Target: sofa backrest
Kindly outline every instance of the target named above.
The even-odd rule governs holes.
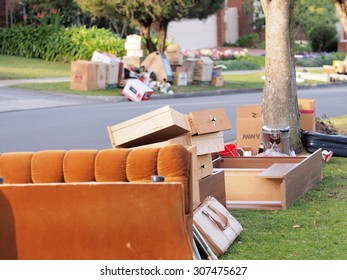
[[[189,212],[191,197],[189,189],[189,182],[191,158],[187,149],[183,146],[179,144],[173,144],[162,147],[146,147],[131,149],[119,148],[115,149],[95,150],[48,150],[36,152],[11,152],[0,154],[0,175],[3,179],[5,184],[55,183],[102,182],[143,182],[150,181],[151,175],[159,175],[164,176],[166,182],[182,182],[185,189],[185,199],[186,211]]]

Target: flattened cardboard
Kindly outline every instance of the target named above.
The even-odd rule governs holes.
[[[125,122],[108,127],[109,134],[111,143],[113,147],[133,147],[165,141],[185,134],[190,131],[189,122],[188,124],[187,116],[173,109],[169,106],[166,106],[150,112],[126,121]]]

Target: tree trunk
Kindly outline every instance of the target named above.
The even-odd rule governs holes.
[[[143,39],[144,38],[146,42],[147,51],[148,50],[150,54],[151,53],[157,51],[156,47],[151,38],[151,33],[150,35],[152,21],[141,21],[137,22],[139,23]]]
[[[342,24],[345,33],[347,36],[347,14],[346,1],[341,1],[333,0],[334,5],[338,15],[340,23]]]
[[[301,151],[302,145],[300,138],[300,130],[296,82],[296,76],[294,63],[293,39],[292,11],[293,11],[294,0],[261,0],[262,5],[265,15],[266,22],[265,29],[266,54],[265,65],[265,81],[263,91],[262,103],[263,115],[263,125],[269,125],[290,126],[290,141],[292,148],[297,151]]]
[[[158,49],[160,52],[164,52],[165,50],[165,44],[167,35],[167,31],[169,23],[169,21],[164,19],[162,19],[159,23],[158,41]]]

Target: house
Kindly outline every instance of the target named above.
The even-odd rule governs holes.
[[[252,24],[253,20],[253,15],[250,11],[252,9],[245,9],[245,0],[225,0],[225,8],[219,11],[205,20],[183,20],[170,23],[168,29],[168,39],[180,44],[183,49],[211,48],[224,45],[224,43],[235,43],[240,36],[243,36],[254,32]]]

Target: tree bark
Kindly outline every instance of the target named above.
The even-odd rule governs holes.
[[[266,53],[265,64],[265,81],[263,91],[262,103],[263,115],[263,125],[276,125],[285,127],[290,125],[290,141],[292,148],[298,151],[302,149],[302,145],[300,137],[300,129],[297,94],[295,66],[294,65],[293,36],[292,19],[291,14],[293,10],[294,0],[261,0],[262,5],[264,12],[266,21],[265,30]]]
[[[159,23],[158,41],[158,48],[159,52],[164,52],[165,50],[165,45],[167,33],[168,25],[169,25],[169,21],[165,19],[162,19]]]
[[[334,0],[332,1],[335,6],[335,8],[337,12],[339,19],[339,20],[343,27],[345,33],[347,36],[347,17],[346,12],[347,14],[346,5],[346,1],[340,1]]]
[[[157,49],[151,38],[151,33],[150,35],[152,21],[140,21],[137,23],[139,23],[142,35],[146,42],[146,47],[150,54],[151,53],[157,51]]]

